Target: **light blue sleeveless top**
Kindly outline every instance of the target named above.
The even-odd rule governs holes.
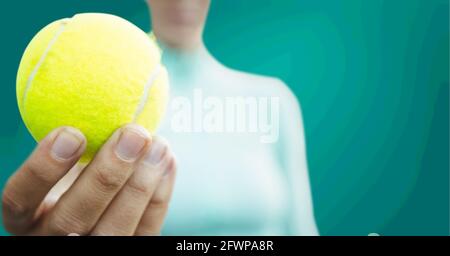
[[[181,54],[165,47],[162,61],[169,71],[171,101],[168,106],[165,118],[157,133],[167,139],[177,159],[178,170],[175,187],[167,218],[162,231],[162,235],[278,235],[299,234],[290,229],[292,218],[291,189],[283,169],[281,158],[280,143],[260,143],[260,134],[248,132],[238,133],[213,133],[193,131],[181,131],[174,129],[174,117],[179,112],[174,101],[185,98],[195,105],[195,97],[201,94],[203,98],[211,96],[221,99],[231,96],[261,95],[266,96],[272,93],[263,86],[248,83],[267,83],[269,79],[230,70],[214,60],[205,49],[189,54]],[[189,118],[194,119],[194,113]],[[310,234],[316,234],[314,229]]]

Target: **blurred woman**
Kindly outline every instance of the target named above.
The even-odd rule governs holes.
[[[163,62],[168,69],[171,83],[171,99],[165,121],[159,132],[167,140],[177,158],[178,176],[163,233],[169,235],[318,235],[315,223],[307,167],[303,127],[300,107],[295,96],[280,79],[245,73],[225,67],[210,54],[204,44],[202,36],[209,7],[211,0],[148,0],[153,31],[163,50]]]

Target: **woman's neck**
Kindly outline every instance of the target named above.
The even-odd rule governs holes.
[[[172,48],[166,45],[162,42],[158,42],[162,50],[162,63],[168,68],[171,80],[173,81],[175,86],[181,82],[185,84],[191,82],[201,75],[203,75],[205,69],[210,70],[216,62],[212,55],[211,55],[202,42],[196,49],[186,50],[176,48]]]

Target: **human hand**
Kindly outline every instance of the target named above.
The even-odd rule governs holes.
[[[67,235],[71,234],[88,235],[159,235],[167,211],[174,183],[176,168],[175,159],[166,142],[161,138],[152,136],[142,127],[135,125],[127,125],[117,130],[102,147],[91,162],[83,170],[57,201],[49,199],[52,189],[69,171],[77,162],[85,149],[86,139],[80,131],[70,127],[57,128],[44,138],[29,157],[9,180],[6,185],[2,196],[3,219],[6,230],[15,235]]]

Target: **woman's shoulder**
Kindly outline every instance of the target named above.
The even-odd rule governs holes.
[[[236,70],[231,69],[230,72],[231,74],[237,82],[236,84],[242,88],[249,90],[258,94],[262,94],[273,97],[278,97],[283,103],[292,107],[298,107],[299,103],[297,96],[288,84],[287,84],[280,78],[276,77],[257,74]]]
[[[271,94],[279,96],[289,97],[292,96],[292,92],[288,85],[281,79],[277,77],[270,76],[252,73],[225,67],[226,73],[223,77],[225,79],[235,86],[239,88],[249,90],[266,94]]]

